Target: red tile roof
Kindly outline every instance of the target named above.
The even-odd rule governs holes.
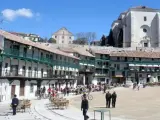
[[[57,54],[64,55],[62,56],[70,57],[76,59],[80,59],[76,57],[75,57],[65,53],[66,52],[63,52],[54,48],[51,48],[45,45],[43,45],[39,43],[33,42],[29,40],[26,40],[18,36],[2,30],[0,30],[0,35],[1,35],[5,38],[10,40],[16,42],[27,45],[38,48],[43,50]]]
[[[110,56],[123,57],[132,57],[147,58],[160,58],[160,52],[154,52],[140,51],[122,51],[120,52],[112,52],[111,51]]]

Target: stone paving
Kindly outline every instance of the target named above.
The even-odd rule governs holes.
[[[12,111],[9,110],[9,106],[10,102],[2,104],[1,102],[0,107],[0,108],[4,109],[5,107],[6,111],[0,111],[0,120],[83,120],[82,112],[76,108],[72,106],[69,106],[69,108],[62,110],[54,110],[54,109],[49,106],[51,106],[49,102],[49,100],[45,99],[47,100],[32,100],[32,105],[31,109],[25,110],[27,111],[23,113],[19,112],[18,112],[16,116],[14,116],[12,115]],[[91,119],[89,120],[93,120],[93,113],[91,112],[87,114],[89,115]],[[74,98],[76,96],[69,96],[68,99]],[[96,115],[97,118],[100,118],[100,115]],[[111,119],[114,120],[122,120],[120,119]],[[104,120],[109,120],[107,115],[107,118]],[[101,119],[97,119],[95,120],[99,120]]]
[[[116,117],[121,118],[125,120],[127,119],[142,120],[160,120],[160,116],[159,112],[160,108],[160,97],[159,95],[160,87],[147,87],[145,88],[141,88],[140,91],[134,90],[133,90],[130,88],[124,88],[120,90],[116,90],[118,96],[117,101],[116,108],[110,108],[112,116],[112,117]],[[96,93],[92,94],[94,98],[93,100],[89,102],[90,104],[90,111],[92,111],[94,110],[92,109],[105,107],[105,94],[101,93]],[[77,108],[78,109],[80,109],[80,98],[78,97],[71,100],[71,105]],[[111,92],[113,92],[112,89]]]
[[[160,120],[160,116],[159,112],[160,106],[160,96],[158,95],[158,91],[160,91],[160,87],[149,87],[144,89],[140,89],[140,91],[134,91],[130,88],[116,89],[116,91],[118,95],[116,108],[110,108],[111,112],[112,118],[111,120]],[[56,110],[51,107],[49,100],[32,100],[32,106],[30,110],[28,110],[24,113],[19,113],[15,116],[14,117],[9,109],[9,102],[0,103],[0,120],[83,120],[82,112],[81,112],[80,108],[81,100],[80,96],[69,96],[68,99],[70,99],[70,104],[71,104],[67,109],[61,110]],[[99,108],[101,108],[105,106],[105,94],[99,92],[97,93],[92,93],[92,94],[94,98],[93,100],[89,102],[90,109],[88,113],[89,117],[90,115],[90,120],[93,120],[93,110]],[[96,113],[96,120],[100,120],[100,115]],[[105,120],[109,120],[108,114],[109,113],[105,114]]]

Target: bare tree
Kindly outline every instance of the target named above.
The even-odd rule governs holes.
[[[89,43],[96,39],[96,33],[94,32],[82,32],[78,33],[74,36],[76,36],[76,39],[80,39],[83,38],[84,40],[84,37],[87,41]]]

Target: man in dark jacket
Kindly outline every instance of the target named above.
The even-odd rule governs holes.
[[[107,92],[105,98],[106,96],[106,108],[110,108],[111,98],[111,94],[108,92],[110,91]]]
[[[13,111],[13,115],[16,115],[16,109],[19,103],[18,97],[17,99],[15,94],[13,100],[12,98],[12,103],[11,103]]]
[[[105,83],[104,86],[104,91],[102,92],[106,93],[106,92],[107,87]]]
[[[81,110],[83,110],[83,112],[84,120],[87,120],[89,117],[88,118],[87,113],[89,106],[88,100],[86,98],[86,94],[84,94],[83,97],[83,99],[81,103]]]
[[[112,95],[112,107],[115,108],[117,95],[115,91],[114,91]]]

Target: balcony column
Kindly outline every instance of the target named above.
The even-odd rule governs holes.
[[[39,70],[38,67],[39,66],[39,62],[37,62],[37,71],[36,75],[37,73],[36,78],[40,77],[38,75]]]
[[[25,67],[24,76],[27,77],[25,76],[29,74],[26,74],[26,59],[25,62]]]
[[[83,85],[85,85],[85,83],[86,79],[85,81],[86,77],[84,73],[83,78]]]
[[[21,71],[19,71],[20,67],[19,67],[20,62],[19,61],[21,60],[18,58],[18,74],[19,74],[19,72],[21,72]],[[20,73],[21,75],[22,73]],[[18,75],[17,76],[18,76]]]
[[[33,65],[33,61],[31,61],[31,71],[28,72],[31,72],[31,77],[34,77],[32,75],[33,69],[34,71]],[[29,77],[30,77],[30,76],[29,75]]]
[[[12,71],[11,70],[12,62],[12,58],[10,56],[10,67],[9,74],[10,76]],[[6,73],[5,72],[5,74],[6,74]]]
[[[77,80],[74,80],[73,87],[74,88],[76,88],[77,84]]]

